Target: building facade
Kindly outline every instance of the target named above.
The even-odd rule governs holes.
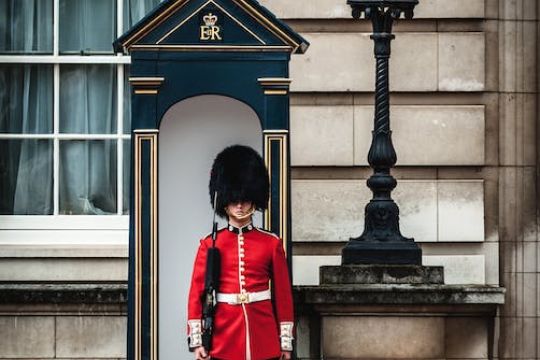
[[[0,358],[68,358],[125,358],[126,312],[122,285],[127,280],[130,123],[129,55],[113,53],[111,42],[157,5],[157,1],[135,0],[0,0],[0,234],[0,279],[4,287],[0,321]],[[393,173],[400,182],[393,195],[400,206],[402,233],[421,244],[426,265],[444,265],[446,283],[502,286],[506,288],[505,306],[500,307],[489,341],[478,340],[475,358],[540,359],[538,207],[538,47],[540,7],[535,0],[420,0],[413,20],[402,20],[396,24],[391,64],[392,130],[399,161]],[[291,129],[293,276],[295,285],[318,285],[318,266],[340,264],[340,251],[349,238],[362,233],[364,208],[371,195],[364,182],[371,173],[365,158],[369,147],[373,113],[374,64],[370,22],[353,20],[345,0],[304,1],[266,0],[260,2],[312,43],[305,55],[291,58]],[[481,327],[465,332],[458,328],[446,328],[446,347],[456,348],[476,333],[489,332]],[[449,358],[461,358],[458,351],[444,354]]]

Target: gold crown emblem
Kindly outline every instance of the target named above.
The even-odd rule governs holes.
[[[218,18],[217,16],[212,14],[213,13],[209,13],[203,17],[203,20],[206,26],[214,26],[217,22]]]

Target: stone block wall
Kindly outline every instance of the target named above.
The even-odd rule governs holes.
[[[118,284],[22,284],[5,284],[0,284],[0,359],[103,359],[109,360],[126,358],[126,338],[127,324],[126,301],[126,285]]]
[[[501,0],[455,1],[420,1],[414,21],[402,21],[397,25],[391,63],[392,127],[398,162],[394,174],[400,182],[393,196],[400,206],[402,234],[415,238],[422,246],[425,264],[445,266],[447,284],[484,284],[505,286],[508,292],[489,345],[491,357],[503,359],[535,359],[540,357],[538,218],[538,148],[539,78],[538,47],[540,6],[535,0]],[[365,159],[369,145],[373,109],[374,66],[369,22],[350,20],[350,11],[342,1],[305,1],[265,0],[264,4],[271,8],[309,39],[312,45],[306,56],[294,58],[291,68],[292,84],[291,134],[293,181],[294,278],[296,284],[318,284],[317,266],[339,264],[341,248],[350,236],[359,236],[363,227],[363,206],[371,195],[364,184],[370,173]],[[439,358],[453,358],[461,355],[437,354]]]
[[[434,0],[420,2],[413,21],[399,21],[395,27],[396,37],[392,49],[390,84],[392,93],[391,121],[398,162],[394,174],[399,181],[394,197],[400,206],[402,233],[422,243],[426,264],[447,265],[447,278],[454,283],[499,285],[499,235],[497,221],[499,151],[499,100],[498,89],[500,40],[497,27],[500,2],[494,1],[449,2]],[[353,21],[344,1],[297,1],[294,6],[285,1],[268,0],[262,2],[286,20],[312,43],[306,55],[294,57],[291,66],[292,88],[291,129],[293,236],[295,242],[296,284],[311,283],[303,268],[325,263],[334,264],[341,248],[350,237],[359,235],[363,228],[363,208],[372,195],[364,184],[371,172],[367,163],[373,120],[374,65],[373,44],[370,39],[371,25],[368,21]],[[524,147],[535,147],[530,138]]]
[[[454,359],[489,359],[488,345],[490,321],[487,317],[470,316],[466,317],[422,316],[410,315],[408,316],[386,316],[382,322],[380,316],[330,316],[324,319],[321,325],[323,341],[322,348],[328,358],[343,359]],[[394,338],[394,346],[389,346],[383,339]],[[342,346],[345,344],[355,344],[356,346]],[[348,330],[352,328],[357,329],[354,333]],[[462,330],[467,327],[466,333]]]

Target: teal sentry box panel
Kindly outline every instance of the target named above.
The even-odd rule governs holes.
[[[237,99],[252,108],[261,120],[263,153],[271,177],[271,199],[264,219],[265,227],[281,236],[287,255],[291,254],[289,150],[289,63],[291,54],[303,54],[310,44],[255,0],[172,0],[163,2],[113,44],[116,51],[131,54],[130,81],[132,88],[132,112],[131,201],[129,258],[128,345],[127,358],[131,360],[158,360],[158,265],[157,200],[158,186],[157,175],[159,128],[161,120],[170,107],[182,100],[201,95],[221,95]]]

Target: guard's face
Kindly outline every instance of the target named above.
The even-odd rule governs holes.
[[[237,220],[243,220],[250,216],[253,212],[253,203],[249,201],[238,201],[240,202],[231,203],[226,207],[226,211],[229,216]]]

